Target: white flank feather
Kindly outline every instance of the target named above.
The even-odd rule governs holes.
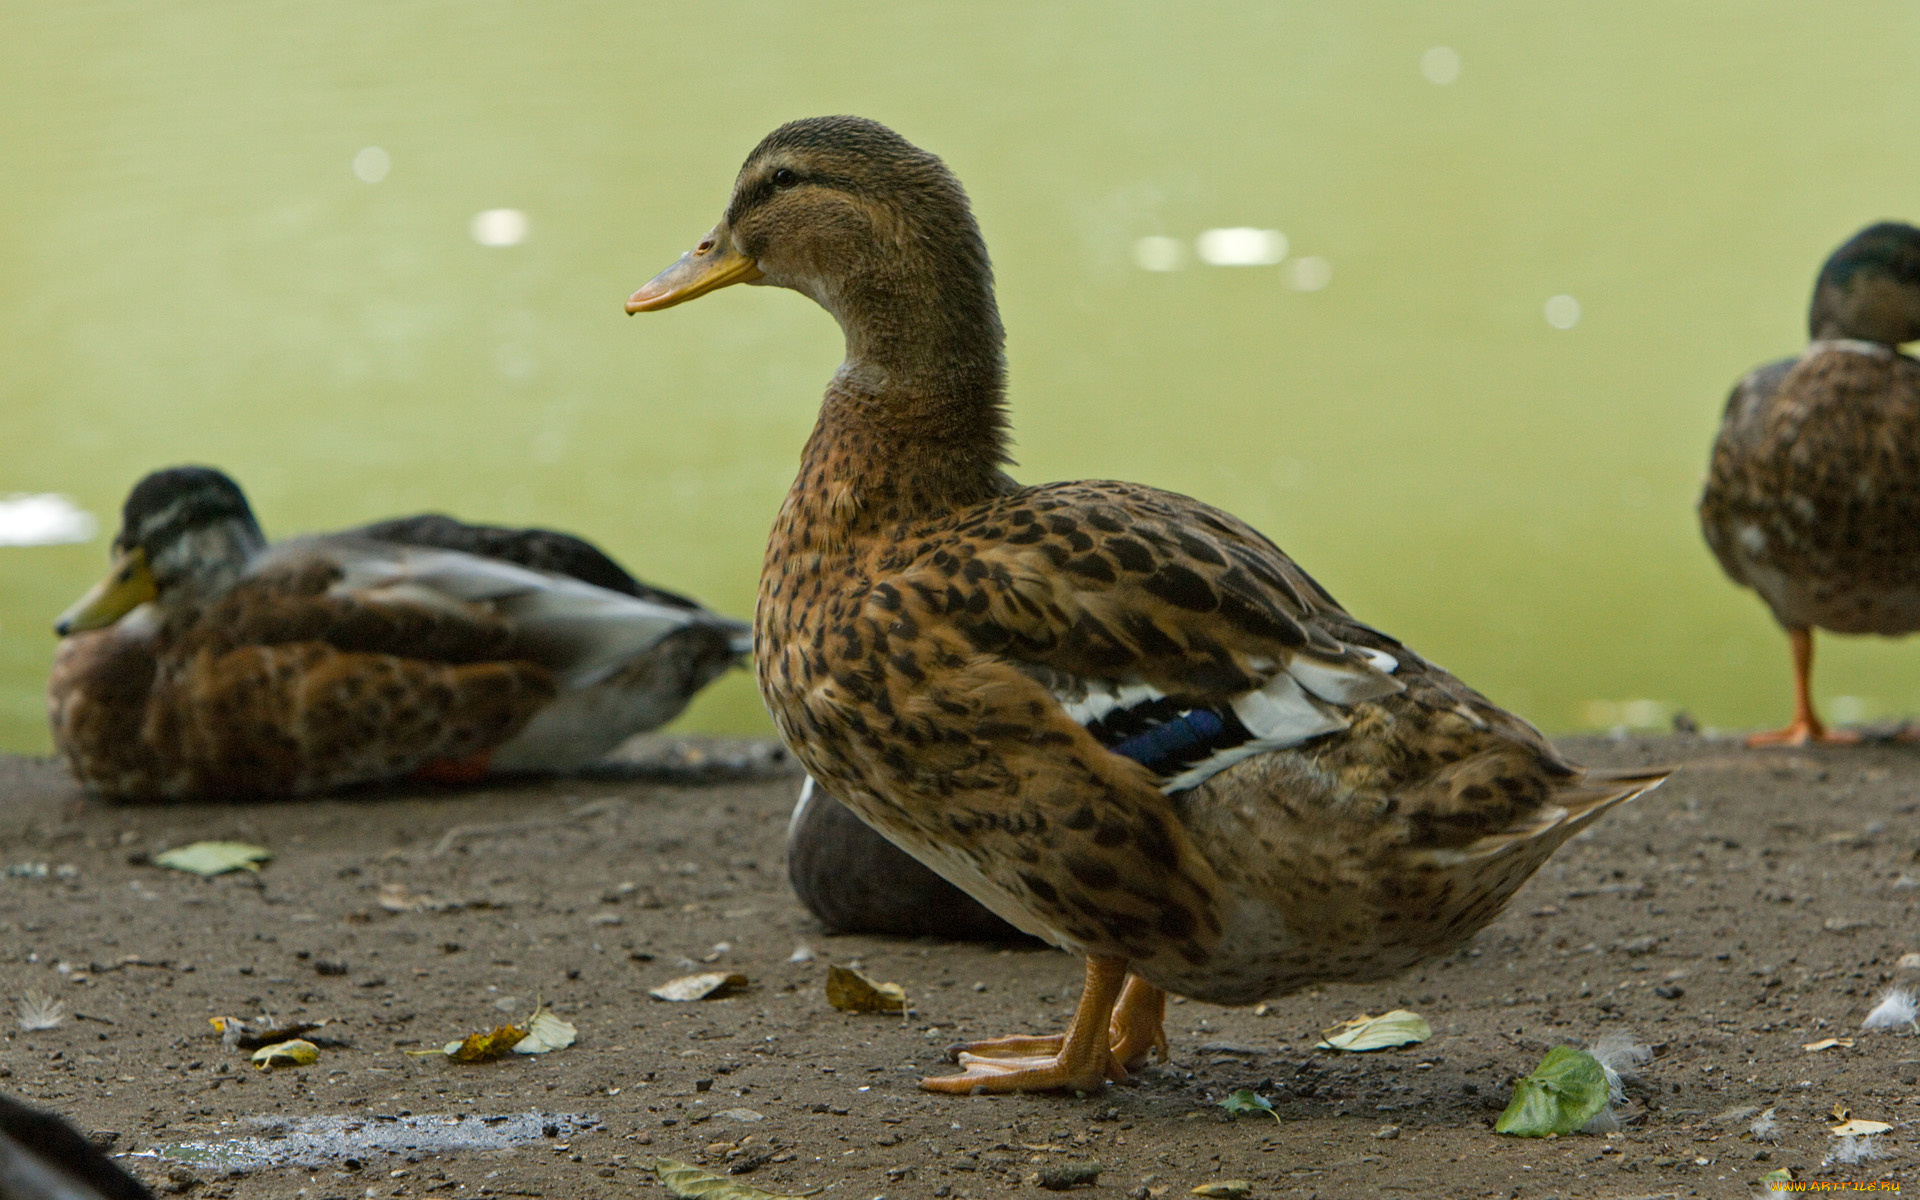
[[[1404,690],[1404,685],[1391,677],[1399,663],[1391,656],[1375,651],[1365,651],[1370,661],[1367,665],[1348,663],[1324,663],[1297,654],[1285,669],[1305,690],[1330,703],[1346,706],[1378,698]]]
[[[790,844],[796,835],[806,812],[813,801],[816,785],[814,780],[809,774],[805,778],[790,818],[787,837]]]
[[[450,608],[474,604],[509,622],[522,649],[556,671],[564,688],[584,688],[600,681],[674,631],[703,622],[727,623],[702,611],[672,606],[606,589],[566,576],[529,569],[505,561],[454,551],[373,542],[342,545],[341,539],[330,539],[321,552],[346,572],[334,590],[353,593],[365,601]],[[254,570],[310,550],[310,543],[297,539],[278,545],[255,562]]]

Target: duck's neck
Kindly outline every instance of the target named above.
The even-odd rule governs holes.
[[[191,529],[174,539],[151,564],[163,598],[163,605],[171,609],[191,610],[221,597],[240,581],[251,561],[266,548],[265,536],[254,521],[235,518],[211,522]]]
[[[1004,492],[1008,483],[1003,334],[983,251],[941,264],[922,262],[917,271],[863,273],[856,292],[819,298],[840,321],[846,334],[847,357],[827,388],[818,423],[804,453],[797,489],[836,497],[829,519],[847,524],[882,523],[934,515]]]

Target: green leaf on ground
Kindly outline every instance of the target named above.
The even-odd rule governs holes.
[[[1564,1045],[1553,1048],[1531,1075],[1519,1081],[1509,1105],[1495,1124],[1495,1132],[1516,1136],[1535,1137],[1573,1133],[1606,1108],[1609,1100],[1609,1088],[1604,1070],[1591,1054]]]
[[[1237,1117],[1257,1113],[1265,1113],[1271,1116],[1278,1122],[1280,1119],[1269,1101],[1250,1089],[1239,1089],[1230,1094],[1227,1098],[1219,1102],[1219,1106],[1223,1108],[1230,1114]]]
[[[187,872],[202,876],[214,876],[237,870],[258,871],[259,865],[273,858],[273,852],[265,848],[244,843],[227,841],[202,841],[165,851],[153,857],[152,862],[159,867]]]

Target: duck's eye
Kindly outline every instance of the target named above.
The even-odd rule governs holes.
[[[791,188],[799,182],[799,178],[793,170],[786,168],[780,168],[775,171],[772,177],[773,182],[777,188]]]

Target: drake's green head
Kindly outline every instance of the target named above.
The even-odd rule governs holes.
[[[1882,222],[1863,229],[1832,253],[1820,272],[1809,314],[1809,332],[1815,340],[1847,338],[1893,345],[1920,340],[1920,228],[1897,222]]]

